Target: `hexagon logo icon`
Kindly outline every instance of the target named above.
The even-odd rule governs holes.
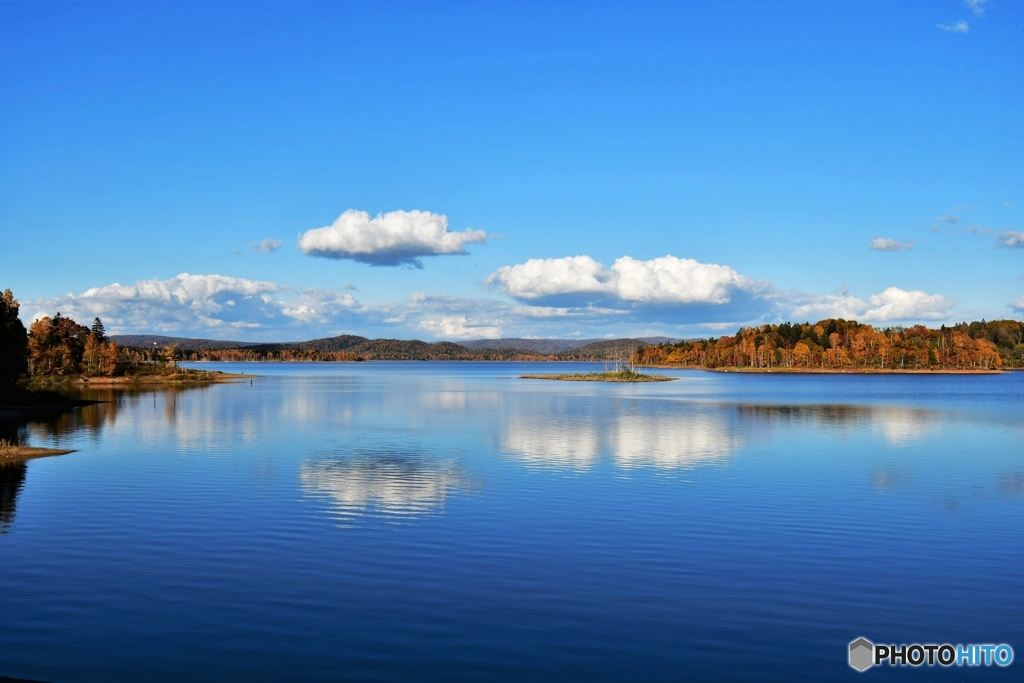
[[[873,666],[874,652],[874,645],[862,636],[849,644],[849,665],[860,673]]]

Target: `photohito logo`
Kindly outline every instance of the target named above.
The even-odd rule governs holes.
[[[886,644],[874,644],[865,638],[861,637],[849,643],[848,661],[850,666],[860,672],[887,662],[889,666],[974,666],[993,666],[1006,667],[1012,663],[1014,656],[1013,648],[1006,644],[972,644],[968,645],[938,644]]]

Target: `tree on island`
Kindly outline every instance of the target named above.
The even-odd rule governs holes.
[[[10,289],[6,289],[0,297],[0,392],[5,393],[10,392],[16,382],[28,372],[28,341],[26,329],[18,316],[20,307],[19,302],[14,298]]]

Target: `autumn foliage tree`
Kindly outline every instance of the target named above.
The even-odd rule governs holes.
[[[675,365],[712,368],[795,368],[839,370],[849,368],[870,369],[993,370],[1005,367],[1024,367],[1024,323],[1012,320],[966,323],[934,329],[919,325],[907,328],[896,326],[883,329],[840,319],[826,319],[814,324],[787,323],[741,328],[735,335],[647,347],[640,352],[640,361],[647,365]]]
[[[84,374],[88,376],[115,375],[118,368],[118,348],[114,342],[106,340],[102,324],[98,318],[94,320],[92,329],[78,324],[72,319],[58,313],[52,318],[45,316],[31,323],[28,339],[29,353],[32,375],[71,375]]]

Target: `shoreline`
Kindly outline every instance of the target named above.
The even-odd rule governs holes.
[[[997,374],[1024,372],[1024,368],[1008,367],[996,369],[937,369],[903,368],[845,368],[841,369],[829,368],[753,368],[745,367],[711,368],[689,365],[645,365],[646,368],[670,370],[688,370],[727,373],[776,374],[946,374],[954,375]],[[311,364],[354,363],[366,364],[383,363],[474,363],[487,364],[510,363],[568,363],[589,364],[606,363],[606,360],[572,360],[550,359],[520,360],[469,359],[365,359],[358,361],[311,361],[307,360],[225,361],[203,361],[204,363],[247,364],[275,364],[279,365],[307,363]],[[220,371],[208,371],[236,378],[249,379],[259,375],[227,373]],[[89,383],[97,383],[109,379],[124,379],[122,378],[95,378]]]
[[[108,386],[142,384],[195,384],[226,383],[259,377],[258,375],[243,373],[226,373],[222,371],[202,371],[206,374],[198,376],[176,374],[172,375],[149,375],[118,377],[81,377],[71,380],[70,383],[83,386]]]
[[[55,390],[65,387],[73,386],[81,388],[95,386],[101,387],[143,385],[170,385],[230,383],[258,377],[258,375],[245,373],[227,373],[219,370],[213,371],[195,371],[186,368],[186,372],[167,375],[140,375],[105,377],[87,377],[81,376],[47,377],[30,381],[28,385],[29,392]]]
[[[898,375],[902,374],[923,375],[995,375],[1022,370],[1020,369],[918,369],[894,368],[848,368],[844,369],[822,368],[710,368],[690,366],[657,365],[652,367],[660,369],[691,370],[722,373],[751,374],[842,374],[875,375]]]

